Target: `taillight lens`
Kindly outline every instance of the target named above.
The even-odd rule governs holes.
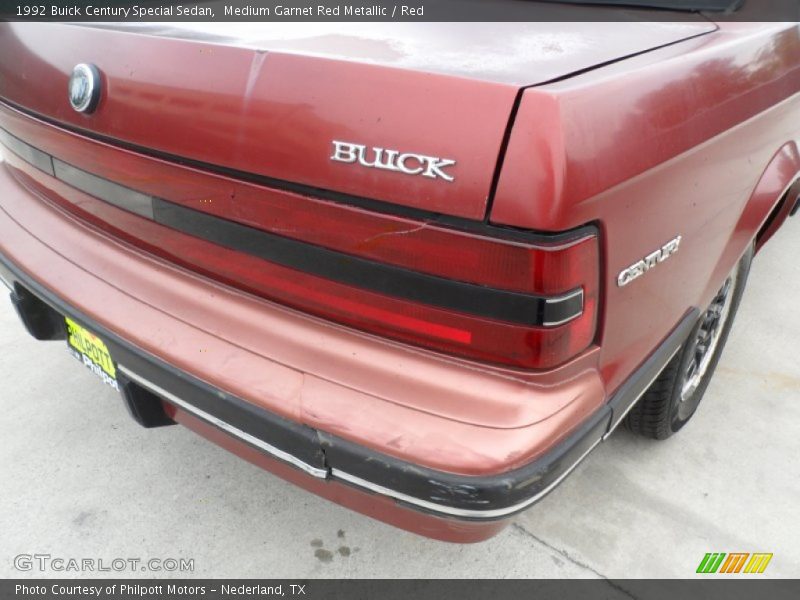
[[[555,298],[582,290],[583,306],[580,314],[563,324],[533,326],[480,317],[462,312],[400,299],[334,282],[249,257],[245,261],[237,252],[225,251],[209,256],[208,249],[191,238],[183,240],[172,260],[187,261],[212,276],[309,312],[383,336],[486,362],[499,363],[530,369],[543,369],[557,366],[586,349],[594,339],[597,318],[598,282],[597,239],[592,235],[565,248],[553,250],[528,249],[532,263],[551,269],[554,281],[548,280],[548,294]],[[160,252],[177,241],[173,234],[163,240]],[[544,272],[533,274],[521,272],[520,277],[544,278]]]
[[[209,250],[208,243],[191,236],[178,236],[171,230],[155,239],[154,252],[172,254],[169,258],[215,278],[308,312],[379,335],[486,362],[498,363],[529,369],[542,369],[554,367],[577,355],[593,342],[597,320],[599,273],[598,239],[594,233],[571,242],[550,248],[514,244],[504,247],[502,241],[496,241],[500,270],[507,264],[526,265],[517,271],[519,288],[526,288],[546,301],[567,298],[570,307],[566,316],[575,315],[559,325],[558,319],[538,325],[524,324],[498,318],[488,318],[463,311],[396,297],[326,279],[227,249]],[[429,255],[429,270],[442,271],[466,249],[449,248],[448,252]],[[582,297],[582,307],[575,296]],[[506,262],[499,257],[506,253]]]
[[[599,249],[596,229],[588,227],[570,234],[550,235],[513,234],[487,227],[479,233],[379,213],[256,186],[246,186],[234,211],[225,206],[201,210],[184,200],[152,197],[152,219],[117,208],[127,190],[115,184],[115,198],[102,199],[109,185],[96,185],[98,177],[82,178],[83,193],[50,176],[29,171],[47,189],[47,195],[119,237],[184,266],[231,285],[297,309],[385,337],[476,360],[527,369],[550,369],[578,355],[594,341],[597,324],[599,288]],[[22,162],[11,156],[12,165]]]
[[[513,291],[524,297],[531,294],[546,301],[572,297],[567,321],[559,325],[557,317],[537,325],[483,316],[446,308],[447,297],[437,305],[405,299],[342,283],[272,262],[201,238],[209,232],[194,231],[195,236],[174,231],[186,227],[179,217],[161,217],[163,223],[158,225],[99,201],[82,200],[80,208],[91,213],[96,224],[108,228],[113,223],[113,233],[183,266],[233,286],[319,316],[378,335],[485,362],[502,364],[525,369],[544,369],[554,367],[579,354],[593,342],[597,321],[599,274],[598,239],[593,231],[557,244],[509,242],[426,225],[423,243],[416,246],[414,236],[388,236],[371,248],[371,255],[397,264],[413,260],[426,273],[441,277],[454,270],[468,276],[473,285],[482,278],[491,282],[492,289]],[[339,235],[348,236],[346,224],[338,228]],[[392,244],[393,239],[402,239],[402,250]],[[472,265],[468,274],[464,270],[464,261]],[[575,294],[582,296],[582,304],[576,304]]]

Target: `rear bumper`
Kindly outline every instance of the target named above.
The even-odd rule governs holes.
[[[0,167],[0,278],[12,289],[29,291],[58,314],[70,316],[99,334],[107,343],[124,381],[160,398],[169,417],[196,430],[209,439],[311,491],[366,514],[424,535],[452,541],[477,541],[495,534],[509,518],[549,492],[597,445],[649,381],[644,381],[663,361],[662,355],[608,403],[591,355],[553,372],[534,376],[496,368],[488,368],[391,343],[291,311],[218,284],[156,260],[95,230],[43,199],[41,189],[22,172]]]
[[[599,442],[608,429],[611,413],[609,406],[603,406],[575,431],[543,456],[520,468],[495,475],[477,476],[460,475],[432,469],[398,459],[317,429],[293,422],[248,403],[144,352],[61,299],[0,254],[0,279],[12,292],[24,290],[42,301],[56,313],[77,320],[101,336],[117,362],[121,380],[126,385],[131,383],[156,395],[164,402],[167,415],[251,460],[253,450],[272,461],[253,460],[273,471],[276,460],[317,480],[337,482],[367,493],[392,499],[402,506],[431,515],[479,522],[505,519],[528,507],[558,484]]]

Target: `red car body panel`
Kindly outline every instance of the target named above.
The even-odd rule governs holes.
[[[365,35],[295,37],[268,30],[259,38],[203,41],[128,32],[59,25],[0,24],[0,128],[39,151],[106,180],[198,212],[336,251],[477,284],[522,290],[513,270],[482,271],[498,232],[534,231],[553,238],[589,226],[600,247],[600,294],[593,340],[580,352],[544,369],[525,369],[448,355],[336,324],[261,298],[255,276],[267,268],[262,260],[144,218],[79,190],[8,150],[0,178],[0,258],[6,258],[9,284],[33,287],[149,356],[273,415],[401,461],[400,475],[423,468],[467,478],[503,477],[553,455],[603,411],[609,411],[606,435],[625,416],[610,408],[635,375],[641,379],[657,348],[677,335],[690,312],[706,305],[751,241],[762,244],[786,218],[800,189],[791,188],[800,173],[800,28],[795,24],[713,24],[701,21],[680,23],[494,25],[478,36],[478,47],[494,48],[475,66],[452,55],[467,35],[477,35],[473,25],[444,29],[429,23],[422,31],[377,29]],[[223,446],[322,496],[421,534],[456,541],[476,541],[496,533],[513,511],[505,507],[478,521],[479,506],[437,516],[435,495],[414,499],[377,484],[367,494],[356,480],[315,479],[235,438],[163,397],[166,414]],[[331,162],[332,139],[455,159],[452,182]],[[96,114],[78,114],[66,99],[67,80],[75,63],[95,61],[105,86]],[[617,273],[677,235],[683,236],[679,254],[633,285],[617,287]],[[440,243],[475,249],[471,262],[433,264]],[[527,40],[547,59],[502,63],[507,46]],[[556,472],[540,492],[547,493],[576,462]],[[545,42],[559,44],[563,57],[549,57]],[[212,256],[228,265],[224,271],[202,261]],[[384,42],[395,31],[394,55]],[[566,336],[575,323],[555,327]],[[504,43],[489,43],[501,31]]]
[[[0,39],[0,69],[4,73],[3,96],[39,114],[79,128],[87,128],[116,139],[170,154],[316,187],[467,218],[482,219],[505,129],[520,85],[483,77],[468,77],[441,74],[273,51],[276,42],[262,41],[268,51],[70,26],[31,27],[12,23]],[[543,73],[537,64],[521,64],[517,68],[533,70],[529,77],[551,79],[601,60],[608,60],[713,30],[709,23],[699,22],[669,28],[657,23],[647,26],[611,25],[602,36],[586,25],[575,24],[562,34],[550,31],[553,43],[576,44],[581,49],[551,62]],[[458,156],[455,181],[445,187],[438,181],[395,173],[354,170],[330,160],[332,139],[356,140],[369,146],[404,149],[438,157]],[[103,73],[108,91],[98,112],[90,120],[65,105],[60,94],[75,64],[91,56]],[[414,65],[424,56],[436,56],[436,48],[420,47],[408,61]],[[516,31],[516,39],[536,39],[536,31]],[[508,60],[499,48],[494,58],[489,64]],[[436,40],[436,30],[421,39]],[[347,41],[329,44],[340,49]],[[419,132],[426,132],[421,145]]]
[[[649,53],[571,80],[525,91],[510,140],[491,215],[491,221],[542,230],[563,229],[600,217],[606,242],[606,306],[601,363],[607,388],[613,391],[689,306],[705,306],[800,170],[796,157],[800,130],[797,115],[800,108],[800,33],[797,27],[772,23],[750,24],[724,24],[719,32]],[[616,284],[616,275],[634,260],[678,234],[684,235],[680,254],[655,277],[621,289]],[[652,310],[642,311],[642,297],[653,298]],[[764,173],[766,189],[755,186]]]
[[[88,127],[105,135],[176,156],[191,158],[248,172],[413,207],[475,219],[483,218],[496,159],[516,91],[511,86],[335,61],[121,33],[66,26],[53,31],[51,48],[43,44],[40,30],[27,35],[28,28],[14,28],[0,40],[0,55],[10,62],[20,55],[29,59],[22,65],[0,65],[8,75],[6,97],[40,114],[80,128]],[[366,170],[354,171],[330,159],[332,139],[352,140],[355,136],[361,143],[389,148],[399,148],[444,158],[463,146],[477,149],[459,161],[458,169],[466,175],[447,186],[426,178]],[[109,90],[98,113],[90,121],[67,106],[60,95],[43,93],[27,81],[66,81],[79,56],[95,55],[97,46],[107,49],[100,64]],[[415,116],[415,128],[408,127],[406,105],[425,105]],[[174,65],[198,65],[182,71],[177,81]],[[420,145],[417,131],[427,131],[425,144]],[[302,73],[303,85],[298,85],[297,75]]]

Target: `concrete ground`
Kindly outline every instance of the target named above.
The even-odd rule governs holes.
[[[431,541],[392,528],[312,496],[248,464],[179,427],[145,431],[129,419],[118,397],[72,359],[62,343],[38,343],[27,337],[8,304],[0,302],[0,413],[3,425],[0,441],[0,577],[21,576],[12,564],[15,555],[41,553],[64,558],[194,558],[194,577],[608,577],[690,577],[706,552],[773,552],[766,576],[800,577],[800,269],[800,216],[783,229],[756,260],[740,312],[717,373],[696,417],[679,435],[663,443],[650,442],[620,431],[595,451],[554,493],[522,515],[502,535],[482,544],[462,546]],[[126,577],[151,574],[125,572]]]

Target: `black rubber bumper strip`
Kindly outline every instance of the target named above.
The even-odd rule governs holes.
[[[400,460],[273,414],[214,387],[146,353],[67,304],[0,255],[0,277],[15,288],[20,286],[40,299],[60,315],[70,317],[101,337],[107,345],[120,370],[126,377],[171,403],[267,454],[319,478],[331,478],[366,491],[391,497],[402,504],[423,512],[467,520],[493,520],[505,518],[528,507],[555,487],[601,440],[609,426],[611,409],[606,405],[585,421],[583,425],[545,455],[519,469],[493,476],[464,476],[438,471]]]
[[[494,520],[506,518],[529,507],[553,490],[601,441],[608,428],[611,411],[605,404],[584,422],[580,427],[542,457],[517,469],[491,476],[468,476],[448,473],[418,466],[383,454],[367,451],[361,446],[334,436],[319,432],[333,476],[359,488],[395,498],[400,503],[431,513],[445,514],[464,520]]]
[[[363,258],[257,229],[139,192],[87,172],[46,154],[0,129],[0,141],[29,163],[68,184],[103,201],[176,230],[230,249],[308,274],[391,297],[499,321],[537,327],[556,327],[580,316],[584,308],[583,290],[578,288],[557,296],[543,296],[500,289],[449,279]]]
[[[269,441],[272,446],[291,455],[313,468],[326,470],[323,453],[315,430],[273,414],[211,386],[153,357],[129,342],[125,341],[79,311],[70,306],[11,264],[4,256],[0,255],[0,277],[13,285],[15,281],[30,293],[36,296],[63,316],[68,316],[102,338],[115,362],[126,371],[130,371],[150,381],[179,398],[191,403],[197,410],[223,421],[256,439]]]

